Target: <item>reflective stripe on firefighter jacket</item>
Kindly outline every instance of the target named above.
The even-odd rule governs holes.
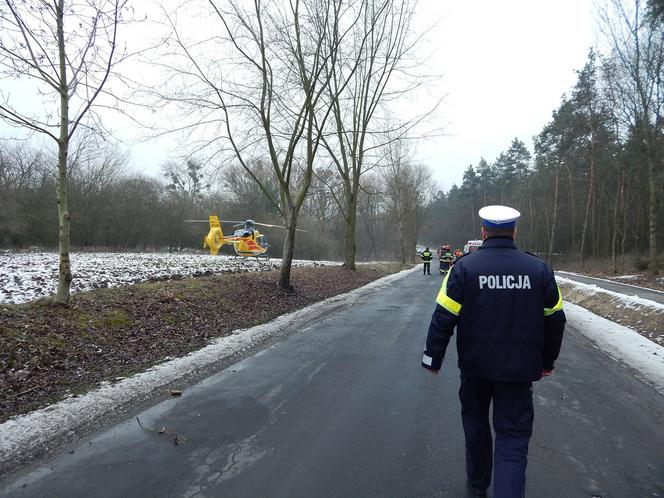
[[[565,323],[562,296],[552,271],[548,264],[534,255],[518,250],[511,238],[495,237],[486,240],[479,250],[460,257],[445,278],[436,300],[437,306],[431,321],[422,365],[433,370],[440,369],[447,346],[456,326],[459,368],[466,373],[494,381],[525,382],[539,379],[543,368],[552,369],[559,352]]]
[[[442,253],[441,254],[439,258],[440,261],[450,262],[453,261],[454,257],[453,253],[449,252],[450,251],[446,251]]]

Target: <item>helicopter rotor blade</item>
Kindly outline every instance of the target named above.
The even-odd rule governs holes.
[[[233,227],[243,227],[248,224],[253,225],[274,228],[279,228],[286,229],[287,227],[280,225],[262,223],[251,220],[245,220],[241,221],[237,220],[219,220],[220,223],[234,223]],[[209,220],[184,220],[184,222],[189,223],[209,223]],[[307,232],[306,230],[297,228],[294,230],[302,232]]]
[[[255,222],[254,224],[257,225],[267,227],[279,228],[286,229],[287,227],[279,225],[269,224]],[[296,228],[295,230],[297,231],[306,232],[306,230]]]
[[[244,226],[245,222],[246,221],[230,220],[219,220],[220,223],[236,223],[240,225],[240,226]],[[209,223],[209,219],[204,219],[206,220],[184,220],[184,222],[191,223]]]

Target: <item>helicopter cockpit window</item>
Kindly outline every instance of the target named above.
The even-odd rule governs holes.
[[[261,235],[257,237],[257,243],[262,247],[267,247],[268,243],[267,240],[264,235]]]

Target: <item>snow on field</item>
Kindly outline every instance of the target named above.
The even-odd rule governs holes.
[[[73,280],[71,286],[71,293],[99,288],[116,287],[141,282],[231,272],[262,271],[278,269],[281,263],[281,259],[262,260],[237,258],[230,256],[212,256],[203,254],[165,253],[122,253],[101,252],[97,253],[71,253]],[[54,252],[13,252],[5,251],[0,253],[0,303],[16,304],[26,302],[55,293],[57,285],[58,267],[58,255]],[[336,265],[341,263],[325,261],[294,260],[292,267]]]

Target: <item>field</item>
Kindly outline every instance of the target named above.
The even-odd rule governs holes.
[[[96,252],[94,253],[71,253],[73,280],[71,286],[72,293],[101,288],[112,288],[142,282],[150,282],[196,276],[206,276],[224,273],[234,273],[252,271],[270,271],[280,268],[281,259],[261,260],[199,254],[175,253],[130,253]],[[28,302],[54,293],[57,285],[58,259],[56,252],[18,252],[2,251],[0,255],[0,304],[18,304]],[[295,260],[292,267],[326,266],[339,264],[332,262]]]

